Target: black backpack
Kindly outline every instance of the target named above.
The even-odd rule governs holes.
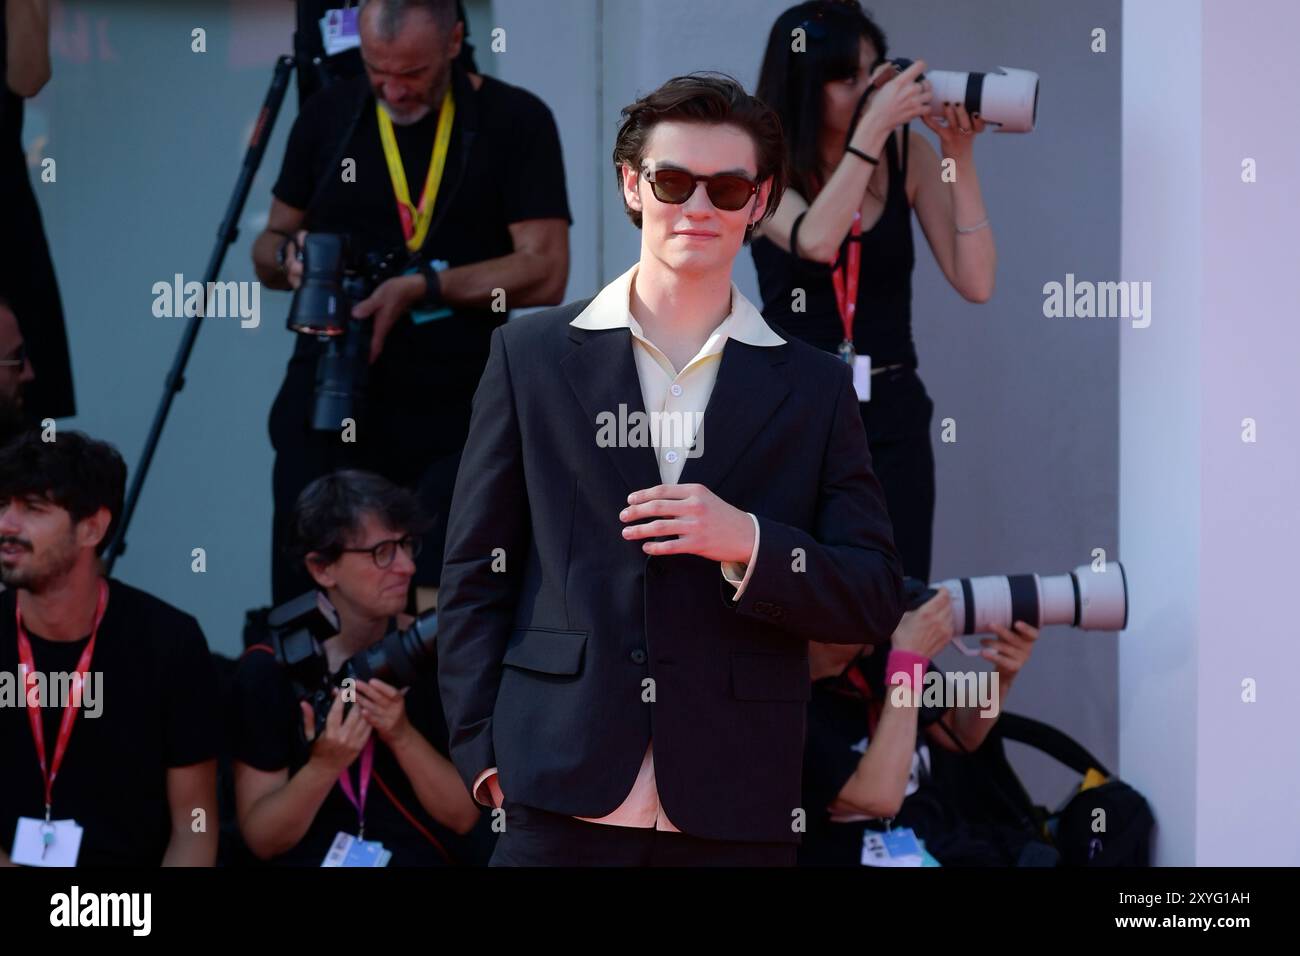
[[[1099,785],[1076,793],[1048,821],[1048,828],[1061,855],[1063,865],[1100,867],[1149,866],[1151,834],[1154,826],[1154,818],[1146,799],[1129,785],[1118,779],[1110,779]],[[1096,829],[1103,821],[1105,830]]]
[[[1110,773],[1099,760],[1070,737],[1046,724],[1013,714],[1004,714],[999,722],[1003,739],[1017,740],[1035,747],[1084,776],[1085,782],[1057,811],[1046,818],[1044,828],[1061,855],[1061,865],[1104,867],[1149,866],[1151,838],[1155,823],[1149,804],[1139,792]],[[1105,778],[1101,782],[1083,789],[1091,780]]]

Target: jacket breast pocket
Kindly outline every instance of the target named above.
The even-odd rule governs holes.
[[[570,631],[539,628],[517,629],[512,634],[503,658],[503,665],[544,674],[570,676],[578,674],[581,668],[587,636],[587,631]]]
[[[781,654],[767,654],[734,652],[731,659],[732,669],[732,692],[735,699],[758,701],[807,701],[810,697],[810,675],[806,659],[800,656]]]

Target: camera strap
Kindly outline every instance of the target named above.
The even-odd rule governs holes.
[[[375,104],[381,141],[397,205],[402,229],[408,251],[415,253],[422,247],[430,227],[434,207],[446,164],[455,112],[455,106],[450,84],[441,104],[435,141],[423,189],[418,204],[412,204],[408,185],[391,118],[377,99]]]

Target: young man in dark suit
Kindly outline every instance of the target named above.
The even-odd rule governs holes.
[[[848,365],[771,329],[730,280],[733,260],[757,223],[774,209],[784,186],[779,120],[728,76],[694,74],[677,78],[625,109],[613,157],[628,215],[643,234],[640,260],[593,299],[549,310],[495,330],[450,511],[439,615],[440,680],[454,761],[479,802],[502,809],[504,825],[492,862],[507,865],[792,864],[801,829],[800,776],[809,675],[807,642],[883,643],[903,614],[902,579],[880,486],[874,476]]]

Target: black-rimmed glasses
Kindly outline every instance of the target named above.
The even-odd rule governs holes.
[[[413,561],[417,558],[422,549],[423,538],[412,535],[406,535],[401,538],[384,540],[368,548],[348,548],[342,549],[343,553],[369,553],[377,567],[382,569],[391,566],[396,556],[397,548],[401,547],[407,557]]]

